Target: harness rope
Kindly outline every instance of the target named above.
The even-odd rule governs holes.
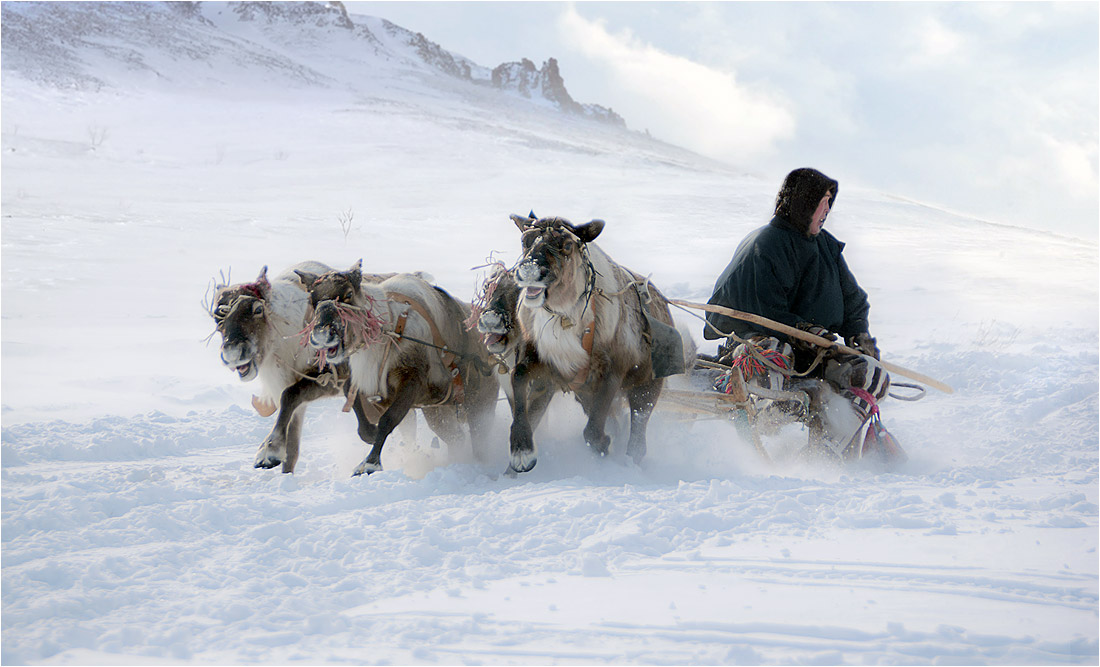
[[[746,382],[757,376],[766,374],[766,368],[760,359],[771,362],[781,372],[785,374],[790,371],[792,360],[777,350],[763,349],[751,344],[753,354],[739,355],[732,360],[732,368],[739,370]]]
[[[745,345],[745,349],[758,363],[766,368],[780,373],[787,377],[801,378],[806,376],[815,370],[829,352],[829,348],[819,347],[814,360],[805,372],[794,372],[793,363],[788,366],[781,366],[762,352],[767,352],[750,341],[742,338],[734,333],[725,333],[718,329],[704,317],[671,301],[670,304],[703,321],[705,326],[720,336]]]
[[[337,301],[333,302],[339,320],[346,335],[350,334],[351,340],[344,343],[348,355],[379,342],[383,335],[383,320],[373,313],[376,301],[368,295],[363,295],[369,300],[369,305],[365,307],[357,306]],[[316,326],[315,316],[310,318],[308,323],[297,335],[300,339],[300,346],[306,346]],[[320,350],[318,362],[319,369],[323,370],[327,364],[327,350]]]
[[[498,260],[470,269],[474,270],[491,266],[496,267],[496,271],[491,279],[482,283],[471,303],[471,314],[463,323],[468,331],[472,331],[476,327],[482,313],[488,309],[488,305],[493,297],[501,279],[511,270],[503,262]]]
[[[870,406],[868,413],[849,441],[843,452],[846,456],[856,456],[855,448],[860,433],[866,425],[867,430],[858,452],[860,458],[877,451],[880,456],[885,456],[887,460],[905,462],[908,458],[904,451],[882,423],[881,416],[878,404],[874,397],[867,391],[858,387],[850,387],[846,390],[857,399],[867,402]]]
[[[385,321],[374,312],[378,302],[368,294],[363,295],[369,302],[368,306],[356,306],[335,300],[334,305],[345,335],[351,334],[351,341],[345,341],[345,353],[350,355],[366,347],[372,346],[383,340],[387,343],[380,369],[379,387],[384,385],[384,375],[392,348],[402,339],[437,350],[440,354],[440,360],[453,380],[448,383],[445,397],[437,403],[416,407],[434,407],[448,404],[452,399],[461,404],[464,400],[464,384],[461,371],[455,360],[459,359],[473,366],[484,376],[491,376],[492,369],[477,356],[455,352],[447,345],[433,318],[424,306],[411,297],[395,292],[386,292],[387,301],[403,304],[407,307],[398,317],[393,331],[385,331]],[[403,330],[410,311],[418,314],[427,324],[435,342],[431,343],[406,335]],[[298,333],[302,345],[306,345],[316,325],[314,315],[303,330]],[[326,350],[320,350],[318,365],[322,370],[326,363]],[[355,399],[357,392],[352,388],[349,393],[345,412]]]
[[[852,386],[845,389],[846,391],[852,394],[855,398],[863,400],[870,406],[868,410],[868,419],[879,415],[879,408],[878,403],[874,396],[864,389],[859,387]]]

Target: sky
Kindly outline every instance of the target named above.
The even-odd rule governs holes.
[[[812,165],[845,184],[866,187],[987,221],[1031,227],[1094,240],[1100,235],[1100,193],[1098,167],[1100,16],[1097,3],[659,2],[347,2],[350,13],[384,17],[486,67],[527,57],[538,65],[556,57],[568,90],[577,101],[612,107],[632,128],[779,182],[793,168]]]

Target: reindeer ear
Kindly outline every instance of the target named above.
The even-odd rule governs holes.
[[[589,222],[575,227],[573,230],[581,242],[586,243],[593,241],[601,232],[605,224],[604,220],[594,219]]]
[[[301,270],[295,269],[294,272],[299,278],[304,288],[308,290],[312,286],[315,284],[319,277],[318,275]]]
[[[362,259],[360,259],[346,272],[349,279],[357,289],[362,281]]]
[[[509,216],[510,218],[521,232],[525,231],[536,218],[530,217],[525,217],[513,214]]]
[[[270,283],[267,277],[268,266],[264,264],[255,282],[258,289],[262,292],[266,292],[270,290]]]

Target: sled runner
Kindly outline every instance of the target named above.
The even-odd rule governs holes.
[[[878,398],[859,386],[841,388],[821,378],[799,378],[779,350],[766,350],[740,340],[753,348],[751,358],[717,360],[700,354],[688,377],[687,387],[665,387],[657,409],[678,413],[691,420],[713,418],[729,420],[764,461],[773,461],[762,438],[790,424],[799,423],[809,431],[806,445],[799,450],[798,458],[843,463],[870,461],[889,469],[906,462],[907,456],[895,438],[886,430],[879,413],[879,402],[887,396],[904,401],[917,401],[926,394],[923,385],[894,381],[887,384],[892,389],[902,388],[916,391],[908,395],[882,389]],[[858,351],[835,342],[755,315],[713,305],[670,300],[671,304],[684,308],[717,312],[727,316],[750,321],[818,346],[824,351],[861,356]],[[952,393],[951,387],[936,380],[896,365],[874,360],[874,364],[902,377],[914,379],[947,393]],[[759,380],[765,367],[784,382],[763,383]],[[851,408],[851,414],[837,416],[837,405]]]

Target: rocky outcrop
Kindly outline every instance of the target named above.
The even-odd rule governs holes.
[[[430,41],[421,33],[415,33],[383,19],[382,25],[389,35],[401,40],[412,49],[422,62],[432,68],[454,77],[475,81],[474,71],[477,66],[464,58],[457,57],[434,42]]]
[[[494,87],[515,92],[526,98],[546,100],[564,112],[587,116],[605,122],[625,126],[625,121],[611,109],[595,105],[583,105],[576,102],[567,91],[556,60],[552,57],[538,69],[532,61],[525,58],[518,62],[505,63],[493,69],[491,76],[491,83]]]

